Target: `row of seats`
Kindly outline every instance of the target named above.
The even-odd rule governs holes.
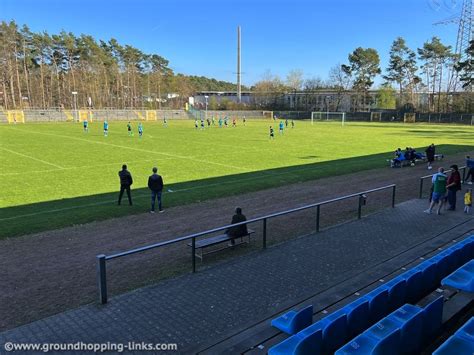
[[[325,354],[333,352],[393,311],[408,303],[415,303],[438,286],[443,278],[474,256],[474,234],[468,238],[439,253],[433,257],[423,262],[347,305],[312,324],[312,306],[307,307],[299,311],[291,311],[271,321],[273,326],[290,335],[290,337],[269,349],[269,354]]]
[[[439,347],[433,354],[436,355],[450,355],[454,354],[459,355],[470,355],[474,354],[474,316],[469,321],[462,326],[458,331]]]
[[[365,331],[350,342],[335,352],[336,355],[362,354],[397,354],[406,353],[410,354],[419,352],[425,342],[438,332],[442,324],[443,302],[443,297],[441,296],[423,308],[408,304],[404,305],[387,316]]]

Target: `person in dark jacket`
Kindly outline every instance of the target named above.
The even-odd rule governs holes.
[[[122,169],[118,174],[120,179],[120,191],[119,195],[118,204],[119,206],[121,204],[121,200],[124,192],[126,190],[130,206],[132,203],[130,187],[133,183],[133,181],[132,177],[130,173],[127,169],[127,165],[123,164]]]
[[[150,213],[155,213],[155,199],[159,200],[158,201],[158,205],[159,211],[161,213],[163,212],[162,205],[162,200],[163,180],[161,176],[157,174],[158,169],[155,167],[152,168],[153,174],[149,177],[148,182],[148,186],[151,191],[151,209]]]
[[[248,234],[247,226],[248,225],[245,224],[237,226],[231,227],[230,228],[226,230],[226,234],[231,238],[231,244],[234,245],[235,243],[235,238],[243,237],[244,236]],[[242,213],[242,209],[238,206],[235,211],[235,213],[232,218],[231,224],[235,224],[241,222],[246,221],[246,217]]]
[[[452,171],[447,181],[448,199],[449,206],[448,210],[454,211],[456,207],[456,192],[461,189],[461,178],[460,174],[458,170],[458,166],[455,164],[451,166]]]
[[[432,163],[434,162],[435,158],[435,147],[433,143],[430,146],[429,145],[425,151],[426,153],[426,157],[428,162],[427,169],[430,170],[432,169]]]

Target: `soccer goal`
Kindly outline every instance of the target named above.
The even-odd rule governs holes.
[[[370,115],[370,121],[373,122],[373,121],[380,122],[382,119],[382,113],[380,112],[371,112]]]
[[[273,117],[273,111],[262,111],[262,116],[268,118],[273,119],[274,115]]]
[[[25,119],[24,112],[20,110],[8,110],[10,111],[6,111],[7,119],[8,123],[12,124],[21,123],[25,123]]]
[[[314,124],[315,121],[340,121],[343,126],[345,123],[346,117],[346,113],[344,112],[331,112],[325,111],[327,112],[312,112],[311,115],[311,124]]]

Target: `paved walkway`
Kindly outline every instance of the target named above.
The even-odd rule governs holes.
[[[177,343],[179,353],[191,353],[213,342],[217,342],[279,312],[284,309],[356,274],[432,238],[436,235],[455,229],[461,233],[474,228],[474,216],[464,214],[460,211],[444,212],[441,216],[425,214],[426,200],[412,200],[368,217],[332,228],[315,235],[310,235],[206,269],[196,274],[189,274],[112,298],[106,306],[91,304],[4,332],[0,334],[0,351],[3,355],[5,342],[26,343],[126,343],[130,341],[149,343]]]

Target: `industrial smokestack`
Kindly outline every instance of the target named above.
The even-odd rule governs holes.
[[[241,103],[241,29],[239,25],[237,28],[237,80],[237,99],[238,103]]]

